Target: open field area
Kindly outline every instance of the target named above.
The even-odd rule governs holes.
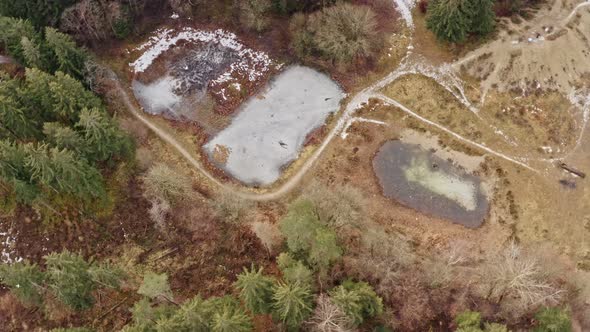
[[[522,1],[522,8],[504,16],[505,1],[496,2],[491,31],[470,33],[455,41],[442,41],[433,22],[439,1],[392,0],[312,1],[201,1],[109,2],[104,13],[126,8],[132,26],[122,38],[72,27],[75,16],[89,13],[95,1],[85,0],[64,9],[59,25],[48,19],[43,25],[55,25],[62,33],[0,17],[0,27],[20,26],[0,36],[0,96],[0,326],[7,331],[495,331],[590,331],[590,187],[586,175],[590,170],[590,43],[590,2],[577,0]],[[60,58],[61,53],[80,56],[79,68]],[[111,17],[113,32],[119,21]]]

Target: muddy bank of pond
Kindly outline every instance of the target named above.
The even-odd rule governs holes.
[[[213,138],[204,148],[211,158],[217,165],[242,182],[251,185],[269,185],[280,177],[282,168],[297,158],[308,134],[323,125],[328,115],[337,111],[344,94],[338,85],[327,76],[313,69],[301,66],[292,66],[275,78],[261,93],[247,101],[229,126]]]
[[[396,140],[387,142],[380,148],[373,161],[373,168],[382,188],[384,195],[416,210],[472,228],[478,227],[483,223],[488,211],[488,203],[479,178],[469,174],[455,166],[452,162],[440,158],[429,151],[423,149],[418,145],[404,143]]]

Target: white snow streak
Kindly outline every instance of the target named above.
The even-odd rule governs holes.
[[[175,45],[180,41],[184,41],[196,43],[207,43],[211,42],[216,43],[233,50],[238,53],[239,60],[231,64],[228,71],[212,82],[214,84],[220,84],[231,80],[234,74],[238,74],[243,75],[251,81],[255,81],[269,71],[272,61],[266,53],[253,50],[244,46],[233,33],[218,29],[214,31],[208,31],[196,30],[192,28],[184,28],[179,32],[169,29],[164,28],[156,31],[155,35],[150,38],[147,42],[135,49],[137,51],[141,51],[146,50],[139,58],[130,64],[135,73],[140,73],[144,71],[161,55]]]

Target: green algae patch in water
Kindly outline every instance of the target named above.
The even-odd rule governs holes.
[[[440,158],[429,151],[423,149],[418,145],[404,143],[400,141],[389,141],[382,146],[373,160],[373,167],[385,196],[423,213],[455,222],[471,228],[479,227],[483,223],[488,211],[488,203],[479,178],[464,171],[449,161]]]

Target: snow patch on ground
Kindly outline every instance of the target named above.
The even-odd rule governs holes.
[[[132,83],[132,88],[136,97],[139,100],[145,111],[151,114],[158,114],[167,113],[174,114],[174,111],[181,101],[181,97],[176,94],[175,91],[177,89],[179,82],[171,76],[166,76],[152,83],[145,85],[138,81],[134,80]]]
[[[0,232],[0,240],[2,248],[0,252],[0,262],[5,263],[11,263],[18,262],[22,261],[22,258],[17,256],[13,248],[16,240],[16,236],[8,232]]]
[[[412,15],[412,11],[415,6],[415,0],[393,0],[393,1],[402,17],[408,27],[408,28],[412,29],[414,28],[414,24]]]
[[[148,69],[153,62],[160,56],[180,41],[185,41],[195,43],[217,43],[224,47],[228,48],[237,52],[238,56],[238,60],[232,63],[227,71],[211,82],[213,85],[225,83],[230,81],[237,75],[245,77],[252,82],[260,78],[269,71],[273,63],[269,56],[264,52],[256,51],[246,47],[240,42],[235,34],[219,29],[212,31],[197,30],[192,28],[187,27],[179,31],[163,28],[156,31],[154,35],[145,43],[136,48],[135,51],[144,51],[142,55],[136,60],[130,64],[134,73],[141,73]]]

